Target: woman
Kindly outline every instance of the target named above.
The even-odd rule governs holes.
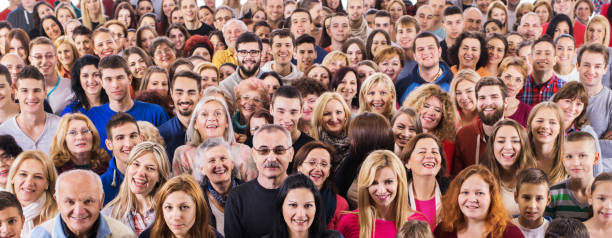
[[[206,206],[206,202],[201,189],[197,182],[190,175],[181,175],[170,179],[160,188],[158,193],[155,198],[155,211],[157,211],[152,226],[139,235],[140,238],[192,237],[213,238],[218,238],[223,237],[215,231],[209,224],[209,217],[211,212]],[[180,223],[186,225],[178,226],[171,226],[175,223]]]
[[[508,33],[508,17],[509,19],[508,11],[505,4],[503,2],[499,1],[495,1],[491,3],[490,3],[487,10],[487,19],[494,19],[499,20],[502,24],[502,29],[501,27],[502,33],[504,35]]]
[[[520,171],[527,168],[532,168],[536,167],[535,159],[529,148],[529,143],[523,127],[515,121],[510,119],[505,119],[496,123],[489,140],[487,140],[487,145],[482,163],[486,167],[491,171],[494,177],[498,178],[499,186],[501,188],[500,195],[504,205],[508,214],[514,217],[520,215],[519,207],[515,199],[516,179]]]
[[[316,80],[323,85],[324,88],[328,89],[333,75],[330,70],[326,67],[319,64],[313,64],[305,70],[304,75],[305,75],[309,78]]]
[[[342,236],[337,231],[327,230],[324,223],[327,214],[320,208],[326,208],[327,201],[322,191],[321,194],[310,179],[302,174],[295,174],[286,178],[279,189],[279,193],[276,200],[275,206],[277,214],[273,223],[271,234],[263,237],[270,238],[291,238],[308,237],[337,238]],[[293,219],[301,219],[307,220],[305,224],[296,224]]]
[[[257,79],[248,79],[244,80],[241,80],[239,84],[234,87],[234,93],[236,100],[237,109],[238,109],[233,117],[231,122],[234,132],[239,135],[239,142],[242,143],[246,140],[246,130],[245,130],[248,120],[255,111],[259,109],[265,109],[269,107],[269,101],[268,94],[262,81]]]
[[[395,141],[394,152],[397,156],[401,156],[402,152],[404,148],[414,136],[423,132],[420,120],[415,110],[409,107],[401,107],[395,114],[391,120],[392,131]]]
[[[50,156],[53,161],[58,172],[59,173],[74,169],[87,169],[101,175],[107,170],[109,158],[108,154],[103,148],[99,148],[100,138],[97,130],[89,118],[81,113],[68,113],[62,117],[58,125],[58,130],[51,143],[50,150]]]
[[[156,210],[156,204],[155,195],[171,176],[170,167],[165,149],[162,145],[152,142],[145,141],[133,147],[129,155],[125,176],[117,196],[111,201],[106,206],[102,211],[102,214],[118,220],[130,227],[136,234],[140,234],[154,223],[156,217],[156,213],[163,210]]]
[[[166,35],[174,44],[174,48],[177,53],[177,57],[188,57],[187,53],[185,49],[186,44],[185,44],[187,39],[191,37],[189,33],[183,25],[176,24],[172,24],[167,28]],[[171,0],[165,0],[168,1],[173,1]]]
[[[527,122],[527,131],[531,150],[536,159],[537,168],[541,169],[548,174],[550,184],[556,184],[566,179],[567,173],[564,168],[562,162],[564,151],[564,137],[563,128],[565,128],[565,123],[563,119],[563,113],[559,107],[554,102],[541,102],[531,109]]]
[[[574,15],[577,21],[586,26],[588,23],[590,18],[593,14],[595,12],[595,8],[594,3],[588,0],[580,0],[575,3],[574,11]]]
[[[400,158],[407,169],[408,195],[410,207],[423,214],[427,217],[427,221],[433,228],[442,218],[441,211],[442,203],[441,198],[448,188],[450,180],[444,176],[446,169],[446,160],[441,142],[438,138],[431,134],[426,133],[422,133],[417,135],[405,146]]]
[[[64,30],[61,24],[58,19],[54,16],[53,15],[44,16],[41,20],[40,36],[43,36],[48,38],[52,41],[54,41],[61,36],[64,35]]]
[[[71,79],[70,72],[74,65],[76,61],[79,57],[77,49],[72,40],[67,36],[60,36],[55,40],[54,44],[56,51],[57,56],[57,60],[56,69],[62,78]]]
[[[572,62],[577,50],[575,41],[572,35],[566,34],[561,34],[554,41],[555,45],[556,63],[553,68],[554,73],[557,77],[566,82],[575,81],[579,81],[579,74],[576,66]]]
[[[118,20],[124,24],[128,29],[136,29],[137,27],[137,19],[135,11],[131,4],[128,2],[120,2],[115,8],[114,13],[114,19]]]
[[[322,0],[322,2],[321,2],[323,7],[326,7],[330,9],[334,12],[341,12],[346,14],[346,13],[343,6],[342,5],[342,1],[338,0]],[[287,15],[286,17],[288,17]]]
[[[455,75],[459,70],[466,69],[470,69],[474,70],[482,77],[487,76],[491,76],[492,74],[486,70],[485,65],[486,66],[489,60],[488,52],[486,47],[485,40],[482,34],[477,32],[463,32],[458,38],[453,46],[450,47],[448,51],[449,53],[448,57],[451,65],[452,65],[451,70]]]
[[[151,55],[155,64],[169,71],[171,66],[176,59],[176,53],[174,45],[170,39],[164,36],[156,38],[154,41],[152,41],[149,47],[149,55]]]
[[[516,9],[515,13],[517,21],[515,21],[515,25],[513,26],[513,30],[516,31],[520,23],[521,22],[517,19],[522,19],[522,16],[528,13],[529,12],[533,12],[534,10],[534,6],[532,3],[526,2],[522,2],[524,3],[520,3]]]
[[[325,56],[321,64],[323,66],[329,69],[332,74],[335,74],[339,69],[344,67],[348,67],[349,63],[349,60],[347,55],[339,51],[332,51]]]
[[[150,46],[154,39],[158,37],[157,31],[153,28],[155,27],[150,26],[146,25],[148,26],[143,26],[138,28],[136,33],[137,37],[137,46],[141,48],[146,51],[148,51]]]
[[[53,197],[55,193],[55,183],[57,179],[57,173],[52,161],[43,151],[25,151],[20,154],[12,164],[8,174],[7,191],[15,194],[22,206],[25,220],[23,228],[21,232],[21,237],[30,237],[30,234],[36,226],[46,221],[55,217],[58,211],[55,199]],[[26,187],[28,191],[25,191]]]
[[[17,143],[13,137],[9,135],[0,135],[0,191],[6,191],[6,186],[8,182],[8,173],[15,159],[19,154],[23,152],[21,148]]]
[[[358,73],[358,79],[360,83],[363,83],[367,77],[379,71],[378,65],[373,61],[371,60],[363,60],[357,64],[356,69]]]
[[[373,60],[376,54],[379,47],[385,45],[391,45],[391,39],[389,33],[381,29],[376,29],[378,30],[373,30],[368,36],[367,40],[366,41],[366,51],[367,59],[369,60]]]
[[[13,28],[9,33],[7,37],[6,42],[5,48],[8,53],[15,53],[19,55],[19,56],[26,64],[29,63],[29,47],[30,39],[27,33],[23,30],[18,28]]]
[[[564,14],[558,14],[553,17],[547,27],[546,30],[545,34],[550,36],[552,39],[556,40],[558,36],[562,34],[566,34],[573,35],[573,27],[571,19],[566,15]]]
[[[609,44],[610,40],[610,26],[609,22],[607,18],[597,14],[593,17],[592,17],[587,26],[587,29],[585,33],[585,43],[599,43],[605,46]],[[604,86],[611,87],[612,83],[610,79],[610,75],[612,75],[612,67],[608,67],[608,69],[603,76],[603,82]],[[608,47],[608,51],[611,56],[612,54],[612,47]],[[612,64],[612,57],[610,57],[608,61],[608,65]]]
[[[498,182],[492,173],[482,165],[472,165],[460,172],[455,179],[453,179],[446,194],[442,198],[443,203],[442,208],[445,212],[441,222],[435,232],[435,237],[445,238],[450,237],[481,237],[485,236],[495,238],[522,238],[524,237],[520,229],[511,223],[510,218],[506,212],[501,197]]]
[[[248,121],[247,125],[246,130],[248,134],[247,136],[247,140],[245,141],[245,145],[252,147],[253,137],[256,131],[264,125],[273,123],[273,118],[269,111],[266,109],[259,109],[252,114]]]
[[[20,112],[19,105],[15,102],[12,85],[13,85],[13,79],[11,79],[11,70],[2,64],[0,67],[0,124],[15,116]],[[18,58],[13,52],[9,57]],[[6,176],[6,172],[8,172],[8,167],[6,171],[0,173]],[[16,65],[10,68],[15,68],[20,67]]]
[[[145,76],[147,68],[153,65],[153,63],[149,55],[146,51],[139,47],[129,47],[123,51],[122,55],[127,62],[133,77],[132,84],[132,88],[136,90],[140,88],[142,81]]]
[[[396,82],[399,74],[403,68],[406,60],[404,57],[403,49],[395,46],[381,46],[377,51],[374,58],[374,62],[378,65],[380,72],[386,74],[392,81],[394,83]]]
[[[388,150],[393,150],[394,146],[393,136],[389,122],[387,119],[376,113],[365,112],[356,116],[351,122],[348,132],[350,144],[348,157],[342,159],[342,161],[337,170],[335,180],[339,190],[339,194],[346,198],[352,210],[357,207],[358,197],[358,191],[361,187],[357,180],[359,173],[359,169],[362,165],[366,157],[370,152],[381,149]]]
[[[343,45],[342,52],[346,54],[348,56],[349,60],[349,66],[352,67],[356,67],[359,62],[367,58],[366,53],[366,48],[364,43],[362,39],[356,38],[351,38],[346,41],[345,41]]]
[[[213,44],[209,40],[207,36],[194,35],[187,39],[185,43],[184,49],[187,55],[194,56],[201,56],[206,62],[210,62],[214,54],[214,49]]]
[[[168,85],[170,80],[169,79],[168,72],[163,68],[155,65],[147,68],[145,75],[138,90],[138,91],[151,90],[155,90],[159,91],[162,95],[169,95],[169,89]]]
[[[231,116],[226,102],[213,96],[205,96],[196,106],[192,114],[189,125],[186,132],[186,144],[176,149],[172,163],[173,172],[175,175],[187,173],[195,176],[199,171],[195,170],[193,166],[196,158],[196,149],[199,144],[209,138],[222,137],[226,142],[230,144],[232,158],[238,171],[236,178],[248,181],[256,177],[257,173],[253,163],[248,162],[251,160],[250,149],[248,146],[236,142],[233,128],[231,124]]]
[[[536,1],[534,7],[534,12],[539,16],[541,24],[547,23],[551,20],[554,14],[553,11],[552,7],[550,2],[544,1]]]
[[[85,55],[82,57],[77,59],[71,71],[71,87],[76,99],[62,111],[61,115],[68,113],[74,113],[79,112],[83,113],[95,106],[103,105],[108,102],[108,96],[102,86],[101,76],[97,66],[99,63],[99,57],[92,55]]]
[[[478,117],[476,102],[477,102],[476,97],[475,88],[476,82],[480,79],[480,75],[473,70],[469,69],[464,69],[455,74],[454,79],[452,80],[449,92],[451,98],[452,104],[454,104],[457,109],[458,127],[463,127],[472,124]]]
[[[503,26],[502,22],[496,19],[488,19],[483,25],[482,33],[483,32],[485,37],[487,38],[492,36],[494,34],[503,34],[502,28]]]
[[[28,34],[31,39],[33,39],[37,37],[42,35],[42,18],[46,16],[53,16],[54,14],[54,9],[49,2],[45,1],[39,1],[34,5],[31,18],[32,22],[32,27],[30,31]]]
[[[157,15],[156,15],[153,13],[145,13],[144,15],[140,16],[137,26],[139,28],[143,26],[148,26],[152,27],[152,29],[156,31],[157,35],[158,34],[160,33],[157,33]]]
[[[219,67],[220,77],[221,81],[222,81],[231,75],[236,71],[237,67],[238,66],[232,63],[224,63]]]
[[[64,2],[58,2],[60,3],[56,5],[55,10],[55,17],[60,21],[61,25],[66,32],[66,28],[67,26],[66,24],[69,20],[74,19],[78,19],[77,15],[75,11],[75,10],[70,3]]]
[[[176,8],[177,4],[175,0],[162,0],[161,4],[162,6],[162,11],[160,25],[160,34],[166,33],[170,24],[171,14],[172,9]]]
[[[359,108],[357,95],[361,87],[361,83],[357,78],[357,73],[355,69],[348,67],[343,68],[339,69],[332,79],[330,86],[330,91],[339,93],[344,99],[346,104],[350,106],[352,113],[357,113]]]
[[[487,49],[489,60],[485,67],[487,71],[493,75],[498,75],[498,69],[499,65],[506,56],[508,49],[508,43],[505,36],[495,33],[487,38]]]
[[[332,92],[324,92],[317,100],[313,111],[312,122],[312,126],[310,134],[314,139],[333,146],[338,156],[336,157],[341,159],[349,157],[349,150],[350,142],[348,136],[348,131],[350,123],[351,115],[350,109],[340,94]],[[339,159],[338,161],[331,161],[336,165],[340,163]]]
[[[201,90],[202,92],[207,88],[210,86],[219,86],[219,81],[220,83],[219,76],[219,72],[217,68],[213,64],[208,62],[205,62],[200,64],[195,67],[194,72],[198,73],[201,77]]]
[[[369,154],[363,163],[359,172],[358,183],[358,209],[351,213],[346,214],[341,220],[337,228],[345,238],[369,237],[395,237],[398,230],[404,222],[415,219],[420,220],[427,221],[426,217],[412,209],[408,201],[408,189],[406,172],[401,160],[392,152],[388,150],[377,150]],[[433,228],[433,223],[429,225]]]
[[[403,1],[399,0],[390,0],[387,4],[387,9],[386,7],[387,13],[388,11],[391,16],[391,24],[395,24],[401,16],[407,15],[406,6]]]
[[[224,37],[222,32],[220,31],[212,31],[213,32],[210,32],[208,38],[209,36],[210,41],[214,48],[214,52],[225,50],[227,49],[227,45]]]
[[[82,20],[83,25],[93,31],[97,26],[101,25],[106,22],[107,18],[104,12],[103,13],[104,8],[101,0],[90,0],[86,1],[81,1],[80,6],[82,13],[81,22]]]
[[[376,73],[367,78],[360,89],[359,98],[359,113],[368,112],[375,112],[390,120],[396,112],[396,97],[394,84],[390,78],[386,74],[380,73]]]
[[[507,56],[511,56],[513,57],[518,56],[518,49],[523,41],[525,41],[524,37],[519,33],[517,32],[513,32],[509,34],[506,37],[508,44],[508,49]]]
[[[504,117],[515,120],[524,127],[526,127],[529,114],[531,110],[531,106],[517,99],[516,95],[521,91],[527,78],[529,69],[527,64],[521,57],[508,57],[503,60],[499,67],[498,76],[504,83],[507,87],[506,105],[504,109]]]

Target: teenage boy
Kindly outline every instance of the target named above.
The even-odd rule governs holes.
[[[443,27],[446,33],[446,38],[440,43],[442,50],[442,59],[446,62],[448,62],[448,48],[455,44],[456,40],[463,31],[464,27],[464,22],[462,13],[460,8],[455,6],[444,9],[443,18]]]
[[[599,155],[596,151],[595,139],[588,132],[572,132],[568,134],[564,147],[564,153],[562,161],[565,170],[569,176],[569,178],[551,187],[550,191],[551,195],[551,203],[547,206],[545,214],[553,219],[562,217],[577,219],[584,222],[591,217],[590,212],[591,212],[587,197],[587,194],[594,179],[593,172],[593,166],[596,165],[599,159]]]
[[[335,13],[331,18],[329,27],[327,28],[327,32],[331,39],[331,43],[325,50],[329,52],[334,51],[342,51],[342,47],[344,43],[348,38],[350,34],[350,30],[348,17],[343,13]]]
[[[261,71],[264,72],[273,71],[280,75],[283,85],[290,85],[292,81],[303,76],[303,73],[293,64],[291,62],[295,48],[295,41],[293,36],[288,29],[276,29],[270,34],[271,44],[271,51],[273,60],[268,62],[261,67]]]
[[[384,10],[381,10],[376,12],[373,22],[374,26],[373,27],[374,30],[379,29],[381,29],[388,33],[390,36],[394,36],[393,31],[393,24],[392,19],[390,13]]]
[[[525,79],[525,83],[522,89],[517,96],[520,101],[533,106],[543,101],[548,101],[565,83],[564,81],[559,79],[554,73],[553,68],[556,62],[555,53],[555,46],[550,36],[544,35],[534,42],[532,49],[531,60],[533,69],[531,74]]]
[[[543,238],[549,223],[549,221],[543,217],[546,207],[550,201],[549,184],[547,176],[543,171],[537,168],[527,168],[518,174],[516,188],[514,195],[515,201],[518,205],[520,213],[519,217],[513,219],[512,222],[520,228],[525,238]]]
[[[214,30],[214,27],[202,22],[199,18],[197,0],[178,0],[178,6],[184,19],[184,25],[188,32],[192,35],[209,35],[210,32]]]
[[[0,237],[20,237],[21,232],[24,224],[24,217],[22,207],[19,201],[15,195],[9,192],[5,191],[0,191]]]
[[[79,57],[81,57],[87,54],[94,54],[93,47],[93,42],[91,38],[91,30],[88,28],[82,25],[80,25],[75,28],[73,32],[73,39],[79,55]]]
[[[366,39],[370,33],[372,29],[369,28],[364,16],[365,10],[364,4],[364,0],[347,0],[347,7],[346,9],[350,22],[351,37],[356,37],[362,39]]]
[[[589,238],[590,236],[587,228],[584,223],[572,218],[561,218],[552,220],[548,227],[544,236],[542,237],[551,238]]]
[[[311,15],[309,11],[302,8],[298,8],[291,14],[289,18],[290,22],[290,30],[296,40],[303,35],[309,35],[314,38],[315,38],[312,33],[314,26]],[[315,41],[314,48],[316,52],[316,56],[314,62],[320,64],[328,52],[316,44],[316,38]],[[297,64],[297,61],[292,63]]]
[[[316,46],[316,40],[309,34],[299,36],[296,40],[296,45],[295,56],[297,64],[297,69],[304,73],[306,69],[314,64],[315,60],[317,57],[317,52],[315,48]]]

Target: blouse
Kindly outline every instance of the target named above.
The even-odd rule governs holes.
[[[360,230],[358,214],[358,210],[355,210],[354,213],[349,213],[344,216],[341,220],[338,226],[338,231],[346,238],[359,238],[359,228]],[[371,238],[379,238],[396,237],[397,232],[397,228],[395,225],[395,221],[388,221],[380,219],[376,219],[374,226],[373,233]],[[421,214],[414,212],[407,220],[413,220],[415,219],[427,222],[427,218]]]

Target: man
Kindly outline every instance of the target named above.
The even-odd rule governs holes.
[[[532,67],[532,73],[528,76],[522,89],[517,96],[520,101],[533,106],[543,101],[548,101],[565,83],[564,81],[559,79],[554,73],[553,68],[556,62],[555,51],[555,47],[552,40],[548,35],[544,35],[534,42],[532,49],[531,59]]]
[[[477,8],[473,7],[469,7],[463,11],[464,27],[464,31],[481,31],[483,20],[482,21],[483,13]]]
[[[533,44],[533,41],[524,41],[522,42],[521,42],[518,48],[518,53],[517,51],[518,57],[519,57],[524,60],[527,64],[528,70],[528,74],[531,74],[533,67],[532,68],[531,56]]]
[[[431,31],[434,24],[434,12],[432,7],[428,5],[424,5],[417,9],[416,16],[417,22],[419,23],[419,27],[421,30],[421,32],[427,31]],[[443,38],[438,38],[441,39]]]
[[[310,35],[314,27],[310,13],[306,10],[301,8],[297,8],[289,17],[290,23],[290,30],[293,35],[296,39],[303,35],[307,34]],[[314,62],[320,64],[328,52],[324,49],[319,46],[315,43],[315,49],[316,53]],[[295,62],[292,61],[292,63],[297,64],[297,61]]]
[[[101,75],[102,87],[108,95],[109,102],[105,104],[91,108],[86,114],[91,120],[100,134],[101,146],[105,146],[109,150],[108,144],[103,144],[107,137],[106,126],[112,116],[118,112],[125,112],[129,114],[137,120],[147,121],[158,127],[168,120],[168,115],[159,105],[142,102],[134,100],[130,97],[131,73],[125,59],[118,55],[111,55],[101,59],[98,67]]]
[[[381,10],[376,12],[373,23],[374,25],[373,29],[375,30],[377,29],[381,29],[388,33],[392,36],[393,30],[393,24],[391,20],[391,16],[388,11],[382,10]]]
[[[510,26],[510,27],[515,25],[517,19],[516,18],[516,11],[517,7],[520,2],[520,0],[508,0],[507,3],[507,12],[508,20],[507,25]]]
[[[292,81],[303,76],[303,74],[296,66],[291,63],[291,59],[293,58],[294,46],[294,40],[293,36],[288,29],[277,29],[272,32],[270,36],[271,42],[271,51],[273,60],[266,63],[261,69],[262,72],[274,71],[280,75],[283,84],[290,85]]]
[[[5,191],[0,191],[0,237],[20,237],[20,236],[25,220],[22,207],[19,201],[15,195],[9,192]]]
[[[89,170],[84,170],[78,169],[65,172],[59,175],[56,182],[54,198],[57,202],[58,213],[56,217],[45,222],[36,227],[32,232],[31,237],[49,238],[54,237],[118,237],[133,238],[137,237],[131,229],[131,228],[119,221],[109,217],[101,215],[100,211],[103,207],[103,202],[105,195],[102,189],[102,185],[97,174]]]
[[[347,12],[350,22],[351,37],[356,37],[362,39],[366,39],[372,30],[369,28],[364,16],[365,11],[364,6],[364,0],[347,0]]]
[[[325,50],[329,52],[334,51],[342,51],[342,47],[344,43],[350,34],[349,23],[348,17],[343,13],[335,13],[331,18],[329,27],[327,28],[327,32],[331,39],[331,43]]]
[[[453,77],[453,75],[448,65],[444,62],[440,61],[441,52],[441,48],[437,38],[432,32],[423,32],[417,35],[413,43],[414,58],[417,63],[417,67],[414,67],[410,73],[405,76],[399,77],[396,83],[396,93],[400,106],[412,91],[423,84],[434,83],[440,86],[443,90],[448,91]]]
[[[279,28],[281,22],[284,18],[283,14],[284,12],[284,5],[282,0],[265,0],[264,3],[264,10],[267,16],[267,20],[268,24],[272,27],[273,30]]]
[[[6,21],[9,13],[13,11],[19,7],[21,1],[19,0],[9,0],[9,5],[6,9],[1,12],[0,13],[0,21]]]
[[[599,44],[586,44],[581,47],[577,57],[577,69],[579,73],[579,80],[584,86],[589,97],[589,102],[586,112],[586,118],[597,135],[601,150],[601,157],[600,162],[594,167],[594,175],[604,172],[612,172],[612,90],[602,85],[603,76],[609,67],[608,62],[610,56],[606,46]]]
[[[291,137],[288,131],[280,125],[268,124],[261,127],[255,134],[253,140],[253,145],[251,154],[259,172],[257,178],[243,184],[232,190],[228,196],[225,208],[224,224],[225,237],[229,238],[260,237],[270,233],[272,230],[273,219],[266,219],[274,216],[276,212],[275,202],[279,187],[287,176],[287,170],[294,154],[294,150],[291,146]]]
[[[300,35],[296,40],[296,45],[295,56],[297,64],[297,69],[304,73],[306,69],[314,64],[315,60],[317,57],[317,52],[315,48],[316,46],[316,40],[312,36],[308,35]]]
[[[55,135],[60,118],[53,114],[44,112],[44,101],[46,97],[45,82],[44,75],[35,67],[27,64],[18,75],[15,83],[13,93],[19,102],[19,107],[20,113],[16,116],[9,119],[0,125],[0,134],[6,134],[11,135],[23,150],[41,150],[49,154],[51,143]]]
[[[304,133],[299,130],[298,125],[299,120],[302,116],[302,108],[303,102],[301,94],[297,88],[290,86],[280,86],[273,95],[270,106],[270,112],[273,117],[273,123],[281,126],[290,132],[293,150],[298,151],[305,144],[314,140],[313,138]],[[289,166],[288,172],[293,172],[293,167]]]
[[[93,48],[94,52],[98,57],[102,58],[106,56],[115,55],[119,53],[120,46],[115,40],[111,32],[108,28],[102,27],[98,27],[92,34]]]
[[[258,77],[261,73],[260,67],[262,47],[261,39],[253,33],[249,32],[243,32],[235,42],[238,62],[238,67],[236,71],[220,83],[219,86],[231,94],[234,101],[236,101],[234,89],[241,81],[253,77]]]
[[[269,36],[272,30],[268,23],[265,21],[258,21],[260,22],[256,22],[253,26],[253,30],[252,32],[256,34],[261,39],[269,38]]]
[[[127,43],[126,39],[127,35],[127,28],[121,21],[115,20],[111,20],[104,23],[104,27],[106,27],[110,32],[117,46],[118,50],[118,52],[120,52],[126,47]]]
[[[490,4],[493,1],[491,0],[473,0],[475,1],[474,4],[481,12],[486,13]]]
[[[6,19],[14,28],[18,28],[22,29],[26,32],[30,32],[33,27],[33,9],[35,4],[38,0],[21,0],[21,4],[14,10],[9,13]]]
[[[539,16],[535,13],[533,12],[529,12],[522,16],[520,23],[517,30],[525,39],[525,40],[534,41],[542,34],[542,30],[543,30],[541,25]]]
[[[7,53],[0,59],[0,63],[8,68],[12,81],[14,82],[17,78],[18,73],[24,68],[25,64],[25,63],[17,53]]]
[[[227,22],[231,19],[235,18],[234,14],[231,8],[228,7],[224,5],[222,5],[216,9],[214,16],[214,25],[217,30],[222,30],[222,29],[226,22]]]
[[[320,30],[323,21],[321,13],[322,11],[322,3],[318,0],[307,0],[303,1],[300,1],[300,8],[306,9],[309,13],[311,17],[314,26],[309,34],[314,37],[319,40],[321,31]]]
[[[227,49],[215,52],[211,62],[218,68],[222,65],[226,63],[238,64],[237,60],[234,54],[235,44],[239,36],[243,33],[249,31],[246,25],[243,21],[236,19],[231,19],[223,26],[222,30],[224,38],[227,44]]]
[[[50,39],[45,37],[38,37],[30,42],[30,49],[29,60],[31,64],[38,68],[38,70],[45,76],[45,92],[47,92],[46,99],[51,107],[53,113],[59,115],[66,106],[71,103],[75,95],[71,87],[71,80],[62,78],[59,75],[56,66],[58,61],[55,47]]]
[[[446,38],[441,42],[442,54],[442,59],[446,62],[448,62],[448,48],[455,44],[457,39],[464,29],[464,22],[462,13],[460,8],[454,6],[444,9],[443,18],[443,27],[446,33]]]
[[[378,11],[377,9],[368,9],[365,14],[365,18],[369,28],[371,29],[375,29],[374,20],[375,16]]]
[[[184,23],[185,27],[191,35],[210,35],[208,34],[215,29],[211,26],[206,24],[201,21],[200,22],[196,0],[180,0],[178,6],[181,12],[184,19]]]
[[[504,111],[506,103],[507,92],[507,88],[503,82],[495,77],[483,77],[477,82],[475,87],[477,110],[479,118],[470,125],[463,127],[457,132],[457,136],[455,142],[455,150],[451,173],[452,176],[456,176],[461,170],[471,165],[480,163],[483,159],[487,145],[486,141],[490,139],[489,137],[493,132],[494,127],[497,122],[503,119]]]
[[[80,25],[74,29],[73,34],[75,45],[77,49],[80,58],[81,57],[85,55],[88,54],[94,55],[95,54],[93,50],[93,42],[91,38],[91,30],[83,25]]]
[[[431,27],[431,32],[435,34],[439,39],[444,39],[446,38],[446,34],[445,30],[442,26],[442,16],[446,7],[445,2],[445,0],[429,0],[428,6],[429,4],[433,10],[433,23]]]

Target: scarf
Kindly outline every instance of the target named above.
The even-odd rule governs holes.
[[[361,23],[361,25],[357,28],[352,28],[351,26],[351,36],[353,37],[357,37],[363,39],[365,39],[366,38],[368,33],[367,30],[368,26],[367,22],[365,18],[362,18]]]
[[[324,130],[322,130],[320,136],[320,140],[325,143],[333,145],[336,150],[338,157],[338,161],[331,161],[336,165],[338,165],[344,159],[349,157],[349,153],[350,141],[346,132],[344,132],[339,136],[335,136],[331,135]]]
[[[227,201],[227,197],[224,197],[215,191],[212,186],[210,182],[207,182],[207,189],[209,192],[215,199],[217,201],[224,207],[225,207]],[[235,179],[232,179],[232,186],[230,189],[236,187],[237,183]]]
[[[46,194],[42,194],[39,199],[38,199],[34,202],[22,208],[23,210],[23,214],[25,218],[24,225],[21,233],[21,237],[29,237],[35,226],[35,222],[34,219],[40,216],[41,212],[46,201]]]
[[[441,218],[442,217],[438,214],[441,214],[442,203],[441,198],[441,191],[438,183],[436,182],[434,195],[435,199],[436,213],[436,217],[437,223]],[[408,185],[409,199],[410,205],[415,211],[416,209],[415,196],[414,188],[412,183],[411,181]]]

